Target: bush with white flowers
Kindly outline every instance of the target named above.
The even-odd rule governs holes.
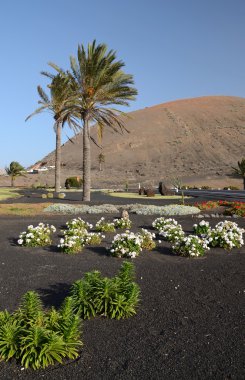
[[[151,232],[147,230],[142,228],[140,234],[139,232],[139,236],[141,236],[142,240],[141,246],[143,249],[150,250],[154,249],[156,246],[156,244],[154,240],[152,240],[156,237],[154,233],[151,233]]]
[[[197,257],[202,256],[204,255],[206,251],[210,249],[208,246],[208,241],[204,239],[202,239],[195,235],[190,235],[181,238],[175,241],[173,246],[172,247],[173,251],[177,254],[181,256],[190,257]]]
[[[182,239],[185,235],[181,225],[177,224],[175,225],[167,224],[159,231],[159,235],[163,237],[165,241],[174,242],[177,240]]]
[[[66,224],[69,229],[86,229],[86,230],[94,228],[93,227],[93,225],[85,221],[79,217],[77,218],[75,218],[67,222]]]
[[[128,231],[124,232],[126,233],[118,234],[116,235],[113,240],[111,246],[109,250],[112,256],[119,257],[135,258],[135,257],[139,255],[142,250],[142,237],[138,234]]]
[[[104,217],[100,217],[102,218],[96,223],[95,227],[96,231],[103,232],[113,232],[115,231],[115,227],[113,222],[107,222]]]
[[[96,245],[100,244],[102,240],[105,236],[100,233],[96,233],[90,232],[83,228],[79,229],[75,228],[73,229],[69,229],[65,231],[64,232],[64,237],[60,239],[60,243],[57,248],[60,248],[62,252],[69,254],[77,253],[81,251],[85,245]]]
[[[175,219],[171,218],[159,217],[154,220],[152,224],[153,228],[157,229],[158,231],[163,230],[164,227],[168,225],[178,226],[178,223]]]
[[[131,223],[130,219],[126,218],[117,218],[119,219],[114,219],[113,221],[115,228],[122,229],[130,229],[132,225],[132,221]]]
[[[27,231],[22,232],[19,236],[18,243],[19,245],[29,247],[46,246],[50,244],[51,244],[51,234],[56,231],[56,228],[52,225],[41,223],[40,223],[35,228],[32,224],[27,227]]]
[[[213,229],[208,233],[207,238],[209,242],[209,246],[214,247],[220,247],[225,249],[230,250],[233,248],[239,248],[243,246],[244,245],[243,234],[245,230],[241,228],[238,227],[237,223],[230,221],[225,220],[227,221],[222,221],[217,224],[214,229]]]
[[[60,248],[62,252],[69,254],[77,253],[81,251],[83,251],[82,250],[84,246],[82,237],[78,235],[69,235],[67,234],[63,236],[65,237],[60,239],[60,244],[58,244],[58,248]]]
[[[194,224],[193,227],[194,233],[198,235],[205,236],[211,231],[211,228],[209,223],[210,222],[206,221],[203,220],[198,223],[199,224]]]

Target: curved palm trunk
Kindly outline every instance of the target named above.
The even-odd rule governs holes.
[[[60,192],[60,177],[61,159],[61,125],[62,124],[58,123],[56,129],[56,142],[55,161],[55,192]]]
[[[90,201],[90,196],[91,176],[91,172],[90,174],[91,166],[91,156],[90,145],[89,124],[87,118],[85,118],[83,124],[84,124],[83,133],[83,201]]]

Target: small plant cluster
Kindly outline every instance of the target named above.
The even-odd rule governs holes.
[[[140,235],[134,233],[127,230],[125,233],[119,234],[116,235],[113,240],[111,246],[109,250],[112,256],[119,257],[134,258],[138,256],[142,250],[142,239]]]
[[[204,255],[206,251],[210,249],[208,246],[208,241],[205,239],[199,238],[198,236],[194,235],[191,235],[187,236],[183,236],[179,239],[175,239],[172,247],[174,252],[179,255],[181,256],[188,257],[197,257],[202,256]]]
[[[79,350],[82,345],[80,338],[81,334],[81,320],[77,313],[74,313],[73,301],[69,296],[64,302],[59,311],[54,308],[48,311],[44,310],[40,298],[37,293],[29,290],[22,298],[19,309],[11,314],[6,310],[0,312],[0,359],[7,361],[13,358],[17,359],[25,369],[29,367],[35,369],[44,368],[57,362],[62,363],[65,358],[74,359],[79,356]]]
[[[167,219],[163,217],[160,217],[155,220],[152,224],[152,226],[158,230],[160,235],[166,240],[170,242],[174,242],[175,240],[180,239],[184,236],[184,233],[182,227],[175,219],[169,218]]]
[[[199,208],[201,210],[209,210],[220,207],[221,206],[225,206],[225,209],[224,214],[229,215],[237,215],[243,217],[245,217],[245,202],[236,201],[230,202],[232,201],[222,201],[218,200],[220,201],[208,201],[200,203],[196,203],[195,206]]]
[[[223,248],[229,250],[233,248],[240,248],[244,243],[243,239],[243,235],[244,229],[238,227],[237,223],[230,221],[222,221],[216,224],[214,228],[211,228],[208,222],[202,221],[198,224],[194,224],[193,228],[195,233],[199,235],[208,240],[208,245],[211,247],[218,247]]]
[[[139,287],[135,281],[135,270],[133,264],[128,262],[123,262],[118,275],[112,278],[102,277],[100,271],[94,271],[86,273],[84,279],[76,281],[71,288],[70,295],[66,298],[58,311],[53,307],[49,310],[44,310],[41,300],[37,293],[33,291],[29,291],[22,297],[19,308],[11,314],[6,310],[0,312],[0,360],[8,361],[14,358],[24,367],[34,369],[45,368],[58,362],[62,364],[65,359],[76,359],[79,355],[82,344],[81,337],[81,325],[82,319],[88,319],[95,316],[103,316],[116,319],[128,318],[136,314],[136,309],[139,302],[140,291]]]
[[[233,248],[239,248],[244,245],[243,234],[245,230],[238,227],[238,226],[235,222],[229,221],[222,221],[217,224],[214,229],[211,229],[207,234],[207,238],[209,241],[209,245],[212,247],[220,247],[225,249],[230,250]]]
[[[119,219],[114,219],[113,221],[115,228],[120,229],[130,229],[132,225],[132,223],[129,218],[117,218]]]
[[[155,238],[155,234],[150,232],[143,228],[140,233],[134,233],[128,230],[124,233],[116,235],[113,240],[109,251],[112,256],[119,257],[134,258],[138,256],[143,249],[150,250],[154,249],[156,245],[153,239]]]
[[[86,222],[79,217],[67,222],[66,224],[68,228],[64,232],[64,237],[60,239],[60,243],[57,247],[61,249],[61,251],[68,254],[72,254],[77,253],[81,251],[85,245],[95,245],[100,244],[104,236],[100,233],[88,232],[88,228],[92,228],[94,226]]]
[[[128,262],[123,262],[118,275],[113,278],[102,277],[99,271],[90,272],[85,274],[85,278],[74,283],[71,290],[71,296],[75,306],[75,310],[80,315],[82,319],[88,319],[97,315],[117,319],[127,318],[136,314],[136,308],[138,304],[140,292],[139,287],[134,281],[135,277],[135,273],[133,264]]]
[[[83,220],[82,218],[78,217],[79,218],[75,218],[70,221],[67,222],[66,225],[68,229],[86,229],[86,230],[94,228],[93,227],[93,225]]]
[[[206,221],[203,220],[198,223],[199,224],[194,224],[193,227],[194,233],[197,235],[205,236],[210,232],[211,228],[209,223],[210,222]]]
[[[142,228],[141,231],[140,235],[142,240],[141,245],[142,249],[148,250],[152,250],[156,247],[156,243],[153,239],[157,236],[154,234],[147,230]]]
[[[40,223],[35,228],[32,224],[27,227],[27,231],[22,232],[19,236],[18,243],[19,245],[29,247],[46,246],[50,244],[51,244],[51,234],[56,231],[56,228],[52,225],[41,223]]]
[[[193,225],[194,235],[186,236],[181,227],[175,219],[166,219],[162,217],[153,221],[152,226],[158,230],[159,235],[163,236],[164,239],[173,243],[172,247],[174,252],[182,256],[194,257],[203,256],[210,247],[220,247],[229,250],[236,247],[240,248],[244,243],[242,235],[244,230],[238,227],[236,223],[229,221],[219,222],[212,230],[208,222],[203,220],[196,224]]]
[[[95,227],[96,231],[103,232],[113,232],[115,231],[115,227],[113,222],[107,222],[104,217],[100,217],[102,218],[96,223]]]
[[[236,215],[241,217],[245,217],[245,202],[241,202],[235,201],[237,202],[230,202],[230,203],[226,209],[225,212],[226,215]]]

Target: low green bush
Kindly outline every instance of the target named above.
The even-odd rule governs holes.
[[[14,357],[23,367],[35,369],[44,368],[57,362],[62,363],[65,358],[73,359],[77,358],[79,354],[79,350],[82,345],[80,338],[81,334],[81,319],[74,311],[73,300],[67,297],[59,311],[53,308],[48,311],[44,310],[40,298],[37,293],[33,291],[28,291],[22,298],[19,309],[15,312],[11,314],[6,310],[0,312],[0,359],[7,361]]]
[[[65,186],[67,189],[72,188],[81,188],[82,186],[82,181],[81,177],[68,177],[65,182]]]
[[[82,319],[88,319],[97,315],[105,316],[111,318],[118,319],[127,318],[135,314],[137,305],[138,305],[140,292],[139,287],[134,281],[135,275],[133,264],[125,261],[122,265],[117,276],[113,278],[103,277],[99,271],[90,272],[85,274],[85,278],[74,283],[71,290],[71,296],[75,306],[75,310],[80,315]]]

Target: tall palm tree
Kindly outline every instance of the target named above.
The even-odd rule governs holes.
[[[91,167],[90,128],[91,125],[97,123],[101,134],[104,126],[109,127],[116,131],[123,131],[125,128],[121,116],[126,114],[118,109],[108,108],[113,104],[123,106],[128,106],[130,100],[134,100],[137,94],[137,90],[132,86],[134,83],[132,75],[123,73],[124,61],[116,61],[116,52],[111,50],[108,52],[106,44],[96,44],[95,39],[92,44],[88,44],[87,49],[82,45],[78,46],[77,58],[71,57],[70,62],[71,68],[70,79],[73,83],[74,92],[69,102],[68,109],[72,109],[75,114],[79,113],[82,124],[83,132],[83,200],[90,201],[90,196],[91,178],[90,171]],[[60,73],[63,71],[56,65],[51,63],[49,64]]]
[[[243,178],[243,186],[245,191],[245,158],[243,158],[240,163],[238,160],[238,168],[234,168],[233,166],[234,174],[236,174],[238,176]]]
[[[68,77],[61,73],[54,75],[42,72],[42,74],[51,78],[51,83],[47,86],[50,90],[50,98],[44,91],[41,86],[38,86],[37,89],[40,99],[38,102],[41,106],[37,109],[30,115],[26,119],[26,121],[33,116],[40,113],[44,111],[49,111],[53,115],[54,121],[54,128],[56,135],[55,164],[55,191],[58,192],[60,191],[60,179],[61,157],[61,134],[62,128],[66,122],[69,126],[75,130],[79,127],[74,114],[71,109],[65,109],[66,104],[67,100],[71,93],[71,89],[69,85],[72,82],[69,82]]]
[[[23,172],[25,171],[24,167],[18,162],[13,161],[13,162],[10,163],[9,167],[7,167],[5,168],[6,172],[11,178],[11,184],[12,188],[14,186],[14,182],[17,176],[23,176]]]

